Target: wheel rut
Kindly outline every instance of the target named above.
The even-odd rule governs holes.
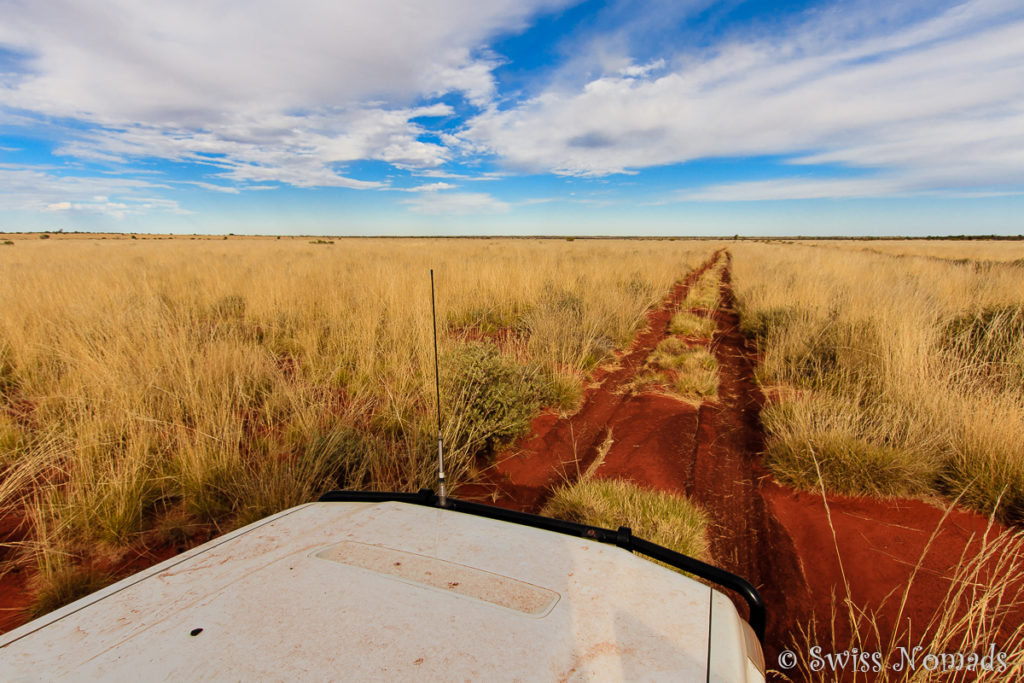
[[[599,369],[592,378],[592,385],[584,393],[580,408],[572,416],[562,417],[548,411],[535,419],[531,426],[532,433],[495,458],[494,464],[484,471],[479,482],[459,487],[458,495],[467,499],[485,500],[498,506],[536,513],[541,509],[556,485],[573,481],[590,467],[610,432],[618,439],[619,415],[629,396],[623,387],[642,369],[647,358],[657,345],[668,336],[668,325],[694,282],[723,257],[723,252],[715,252],[708,260],[675,285],[662,305],[649,312],[647,325],[612,369]],[[681,424],[676,428],[684,432],[687,425]],[[661,433],[647,429],[648,433]]]
[[[767,509],[759,485],[766,475],[760,463],[763,439],[758,416],[763,399],[753,377],[753,363],[733,308],[729,253],[719,250],[675,288],[662,306],[649,314],[649,325],[614,369],[594,379],[599,384],[587,391],[580,410],[565,419],[547,412],[533,423],[533,433],[499,456],[478,485],[459,488],[458,495],[536,514],[557,485],[578,479],[585,471],[598,478],[625,479],[649,488],[687,495],[706,510],[713,521],[709,533],[713,563],[748,579],[762,594],[768,606],[768,656],[776,655],[771,643],[783,642],[783,636],[807,615],[808,586],[788,535]],[[626,385],[639,374],[653,349],[670,335],[668,325],[692,286],[707,270],[723,264],[719,308],[710,314],[716,329],[708,345],[720,368],[718,398],[694,405],[655,390],[630,391]],[[744,615],[747,607],[741,598],[732,596]]]

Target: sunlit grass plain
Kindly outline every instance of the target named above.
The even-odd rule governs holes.
[[[837,493],[960,498],[962,504],[1008,522],[1024,523],[1024,270],[1015,264],[982,264],[919,256],[896,256],[862,251],[858,242],[848,247],[827,241],[814,245],[741,244],[734,248],[734,282],[745,333],[756,339],[761,352],[757,376],[772,400],[761,414],[768,438],[766,459],[775,476],[790,484],[812,490],[819,485],[813,457],[817,456],[826,488]],[[959,242],[937,246],[952,255]]]
[[[473,463],[522,431],[542,405],[574,409],[585,374],[631,340],[674,283],[711,254],[712,244],[683,241],[345,239],[326,244],[300,240],[111,240],[62,238],[45,240],[21,239],[0,251],[0,278],[5,284],[0,322],[0,511],[26,516],[30,530],[24,550],[37,566],[39,600],[52,605],[52,593],[68,597],[67,584],[93,572],[97,557],[115,559],[130,548],[153,543],[189,544],[340,487],[413,490],[435,484],[436,427],[429,269],[435,269],[448,478],[457,484],[468,479]]]
[[[956,250],[963,242],[935,245],[942,253],[896,256],[864,250],[859,242],[823,242],[812,245],[656,240],[468,240],[338,239],[327,245],[306,239],[112,240],[19,239],[0,248],[0,277],[5,284],[0,315],[0,514],[25,516],[30,533],[15,558],[36,573],[37,611],[44,611],[108,580],[103,571],[129,552],[155,545],[186,546],[339,487],[412,490],[435,484],[435,427],[429,269],[435,269],[447,470],[455,484],[473,479],[475,464],[522,432],[542,406],[574,411],[587,373],[629,342],[675,283],[722,246],[730,247],[741,325],[760,350],[757,377],[769,400],[761,416],[767,435],[766,462],[777,479],[810,490],[952,499],[1013,524],[1024,520],[1024,312],[1024,268],[993,262],[987,247],[964,263]],[[704,362],[681,374],[692,341],[712,335],[706,311],[718,305],[717,271],[698,281],[669,327],[679,348],[659,349],[680,380],[707,375],[707,387],[677,389],[698,399],[713,397],[717,369]]]

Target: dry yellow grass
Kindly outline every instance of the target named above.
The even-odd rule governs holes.
[[[763,417],[768,433],[768,462],[778,477],[806,489],[817,485],[810,453],[820,453],[825,486],[840,493],[868,492],[886,495],[961,495],[965,505],[989,514],[999,501],[998,516],[1007,521],[1024,522],[1024,337],[1021,333],[1024,319],[1024,269],[1008,266],[981,268],[937,259],[905,258],[819,246],[742,244],[734,248],[734,279],[746,332],[758,338],[763,354],[758,380],[784,399],[766,408]]]
[[[465,480],[473,455],[510,438],[542,401],[571,410],[586,372],[630,339],[671,286],[711,252],[710,244],[678,241],[448,240],[354,239],[314,245],[307,240],[79,240],[62,237],[54,240],[22,239],[0,251],[0,278],[5,284],[0,333],[0,512],[24,505],[32,522],[37,561],[43,576],[62,576],[100,547],[113,554],[147,535],[185,539],[197,529],[223,530],[308,499],[333,486],[413,489],[434,483],[433,367],[428,270],[436,270],[449,479]],[[497,330],[501,344],[485,340]]]
[[[554,491],[542,514],[553,517],[587,525],[613,529],[626,525],[638,536],[694,558],[709,560],[708,514],[685,496],[644,488],[630,481],[583,477],[575,482],[561,486]]]
[[[962,263],[966,261],[1004,263],[1017,262],[1017,266],[1024,265],[1024,240],[887,240],[844,240],[806,241],[800,243],[823,247],[862,251],[895,256],[912,256],[939,259]]]

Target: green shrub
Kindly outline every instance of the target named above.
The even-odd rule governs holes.
[[[455,433],[450,436],[452,448],[464,448],[472,452],[490,453],[499,445],[509,441],[525,430],[542,406],[555,404],[568,398],[566,388],[555,374],[536,364],[525,365],[512,356],[505,354],[493,344],[482,342],[471,342],[454,347],[443,359],[444,376],[441,384],[447,388],[443,410]]]

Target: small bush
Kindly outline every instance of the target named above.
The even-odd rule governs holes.
[[[451,444],[455,448],[465,448],[472,452],[490,453],[500,444],[511,440],[525,430],[543,405],[551,405],[566,398],[566,391],[557,376],[537,365],[523,365],[515,358],[503,353],[495,345],[483,342],[472,342],[455,347],[445,355],[443,386],[450,387],[445,401],[444,412],[455,426]]]
[[[50,239],[50,235],[45,233],[44,233],[40,235],[40,239]]]
[[[318,239],[317,240],[313,240],[309,242],[310,244],[325,245],[331,245],[335,243],[332,240]]]
[[[4,240],[2,244],[6,246],[13,246],[14,244],[14,242],[10,240]]]
[[[542,511],[543,515],[598,527],[616,529],[620,526],[628,526],[635,535],[667,547],[688,556],[707,560],[709,555],[707,535],[708,517],[699,507],[683,496],[642,488],[630,482],[619,480],[590,479],[557,488]]]

